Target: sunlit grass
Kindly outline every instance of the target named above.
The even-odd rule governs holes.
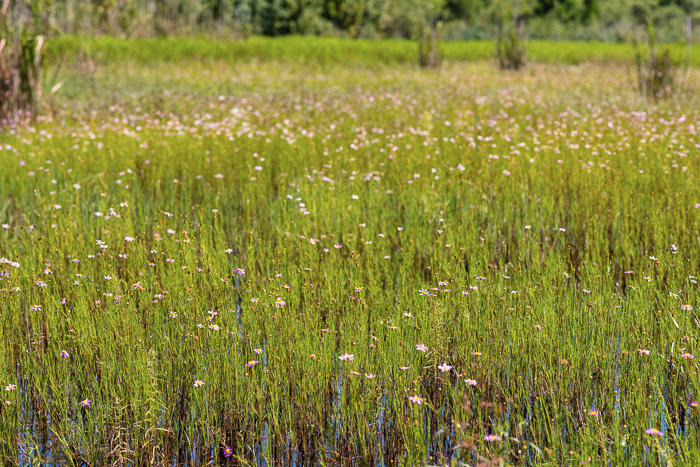
[[[371,68],[405,63],[418,64],[418,42],[404,40],[351,40],[343,38],[291,36],[277,38],[257,37],[236,41],[217,40],[210,38],[155,38],[126,40],[110,37],[87,38],[71,36],[61,36],[50,41],[47,50],[49,59],[56,61],[64,58],[74,62],[77,52],[82,52],[84,58],[94,58],[104,62],[119,62],[125,60],[134,60],[143,64],[178,61],[185,59],[214,60],[225,60],[234,65],[250,62],[272,62],[292,64],[351,65]],[[633,45],[622,43],[550,41],[530,41],[528,45],[528,60],[535,62],[577,64],[591,62],[623,64],[633,64],[635,59]],[[488,60],[494,58],[495,42],[486,40],[445,42],[440,45],[445,61],[454,62]],[[700,66],[700,53],[694,53],[691,57],[692,66]],[[685,44],[677,44],[675,53],[682,57],[685,52]],[[692,49],[697,52],[697,44]]]

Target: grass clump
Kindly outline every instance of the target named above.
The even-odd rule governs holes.
[[[44,42],[44,36],[34,32],[32,24],[25,21],[22,13],[29,6],[20,1],[4,0],[0,4],[0,121],[5,121],[32,118],[37,115],[42,89],[42,58]],[[34,21],[37,22],[35,9]]]
[[[637,73],[637,89],[642,96],[654,101],[669,97],[678,91],[679,81],[680,61],[674,57],[671,45],[658,44],[655,36],[653,23],[649,22],[647,28],[647,40],[645,44],[637,39],[634,44]]]
[[[419,65],[423,68],[438,68],[442,62],[443,56],[440,46],[442,37],[442,29],[443,25],[440,20],[430,27],[422,27],[419,42]]]
[[[526,64],[527,46],[524,40],[518,37],[515,27],[505,28],[499,26],[496,42],[496,55],[500,69],[505,70],[517,71],[523,68]]]

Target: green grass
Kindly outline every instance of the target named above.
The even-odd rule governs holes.
[[[696,465],[700,460],[697,363],[685,353],[698,354],[697,328],[700,210],[698,98],[692,93],[652,107],[630,89],[630,70],[613,65],[532,65],[523,73],[499,73],[493,63],[451,63],[436,72],[399,64],[383,67],[297,65],[283,59],[260,63],[194,59],[145,65],[134,55],[84,74],[77,67],[65,70],[65,91],[34,127],[6,128],[2,134],[0,185],[0,271],[0,376],[6,402],[0,409],[0,452],[4,463],[79,465],[288,465],[471,465],[488,461],[510,465]],[[662,438],[644,432],[652,427],[663,431]]]
[[[224,60],[236,63],[253,61],[332,65],[353,65],[372,66],[417,63],[418,43],[402,40],[351,40],[342,38],[296,37],[273,38],[257,37],[239,41],[228,41],[205,38],[157,38],[124,40],[111,37],[101,37],[88,39],[72,36],[53,38],[47,45],[48,57],[55,62],[65,56],[69,60],[73,60],[77,52],[82,51],[103,63],[132,60],[142,64],[147,63],[188,59]],[[579,64],[589,62],[628,64],[634,63],[633,45],[620,43],[531,41],[528,47],[527,59],[535,62]],[[495,44],[491,41],[443,42],[442,49],[446,60],[455,62],[486,60],[494,57]],[[694,45],[691,64],[696,67],[700,65],[700,48]],[[676,46],[679,57],[684,54],[684,45],[680,44]]]

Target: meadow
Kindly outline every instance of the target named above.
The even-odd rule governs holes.
[[[58,76],[64,83],[35,124],[5,127],[0,134],[0,386],[0,454],[3,464],[93,466],[302,465],[699,465],[700,457],[697,296],[700,261],[700,112],[695,69],[689,70],[687,90],[659,103],[647,102],[634,89],[634,70],[625,59],[597,61],[597,45],[576,48],[581,60],[533,60],[522,73],[499,72],[493,60],[447,60],[439,70],[422,70],[409,60],[364,61],[363,43],[343,42],[350,59],[304,60],[292,37],[282,57],[232,59],[196,50],[206,41],[182,40],[196,51],[153,61],[148,58],[159,42],[90,42],[91,56],[66,62]],[[50,56],[59,57],[79,39],[48,47]]]

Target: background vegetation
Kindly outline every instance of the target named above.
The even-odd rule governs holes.
[[[226,36],[308,34],[344,36],[359,38],[418,38],[424,26],[440,22],[444,24],[443,36],[445,40],[461,40],[494,38],[494,24],[517,17],[519,22],[527,25],[528,36],[535,39],[625,41],[635,36],[637,27],[651,21],[656,25],[660,40],[674,40],[683,39],[686,20],[700,21],[700,0],[376,0],[10,0],[13,9],[41,12],[41,30],[57,34],[108,34],[124,37],[163,36],[206,33]]]

